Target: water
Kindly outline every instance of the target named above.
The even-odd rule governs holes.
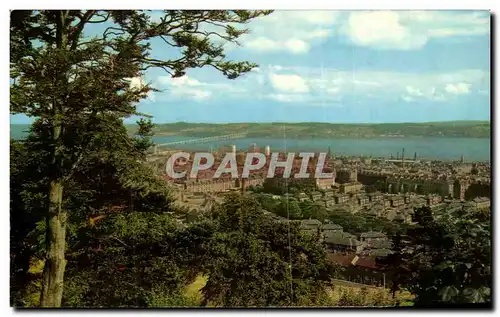
[[[197,144],[178,145],[172,148],[181,150],[208,151],[212,148],[215,150],[224,145],[236,145],[237,150],[247,150],[254,142],[261,150],[267,145],[271,146],[271,151],[284,151],[286,145],[286,152],[327,152],[330,146],[333,155],[388,157],[392,154],[395,158],[405,148],[405,158],[413,159],[415,151],[419,159],[459,160],[462,154],[466,161],[490,161],[490,138],[466,138],[410,137],[398,138],[388,137],[386,138],[330,138],[293,139],[273,138],[250,138],[227,140]],[[156,136],[153,141],[160,144],[177,141],[195,139],[194,137],[168,136]]]
[[[402,148],[405,148],[405,157],[413,158],[415,151],[420,159],[459,160],[462,154],[466,161],[490,161],[490,138],[454,138],[422,137],[387,138],[336,138],[286,139],[275,137],[273,138],[247,138],[231,140],[225,140],[200,144],[177,145],[175,149],[183,150],[204,151],[216,150],[221,146],[235,144],[238,150],[247,150],[254,142],[261,150],[267,145],[271,146],[271,151],[284,151],[286,141],[286,152],[327,152],[329,146],[334,155],[385,157],[392,155],[396,157],[398,151],[401,156]],[[184,140],[197,139],[197,137],[169,136],[157,136],[153,138],[156,143],[165,143]],[[22,138],[29,127],[28,125],[11,125],[11,137],[17,139]]]

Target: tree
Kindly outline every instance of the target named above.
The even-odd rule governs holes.
[[[133,139],[128,136],[125,128],[118,119],[113,126],[120,127],[112,133],[104,131],[98,132],[101,127],[95,126],[96,136],[95,140],[96,148],[82,159],[68,183],[63,203],[66,209],[71,210],[68,220],[67,258],[69,258],[70,279],[75,278],[79,283],[86,282],[81,275],[75,276],[72,272],[76,271],[87,273],[87,277],[96,277],[83,268],[87,262],[70,261],[78,254],[92,253],[98,243],[103,236],[102,229],[95,225],[105,220],[108,226],[117,214],[126,211],[142,211],[145,216],[150,212],[163,213],[170,210],[169,203],[170,199],[167,184],[158,178],[140,159],[145,154],[128,145]],[[20,142],[13,142],[11,163],[13,167],[11,177],[11,183],[13,190],[11,209],[11,230],[13,259],[11,263],[13,270],[13,291],[12,296],[14,306],[33,306],[33,300],[25,301],[26,288],[35,289],[38,283],[38,274],[28,273],[29,264],[43,257],[43,246],[46,238],[43,232],[47,229],[40,207],[46,202],[44,189],[48,186],[47,166],[49,157],[43,146],[41,134],[43,130],[38,130],[35,124],[28,138]],[[104,302],[110,299],[104,296],[100,302]],[[107,231],[106,242],[111,233]],[[136,197],[132,202],[131,197]]]
[[[336,274],[336,268],[326,260],[325,249],[312,237],[300,232],[298,223],[276,221],[271,216],[264,214],[256,200],[247,195],[233,195],[228,197],[215,214],[214,218],[216,229],[210,240],[206,239],[203,247],[196,249],[205,250],[204,269],[208,277],[207,283],[202,290],[205,298],[204,304],[218,305],[233,307],[255,307],[312,305],[316,297]]]
[[[148,68],[159,67],[174,77],[183,76],[187,69],[211,66],[231,80],[257,66],[251,63],[227,61],[223,47],[225,42],[237,43],[237,38],[248,30],[235,27],[265,14],[269,11],[179,11],[165,10],[159,20],[153,20],[149,12],[131,10],[109,11],[85,10],[32,10],[11,12],[10,42],[11,46],[11,113],[22,113],[35,118],[44,131],[41,135],[49,157],[47,167],[48,175],[46,219],[46,252],[41,299],[41,307],[57,307],[61,304],[65,268],[66,232],[69,213],[63,203],[66,189],[83,158],[95,148],[96,134],[94,126],[99,126],[106,133],[114,133],[116,121],[137,114],[135,104],[155,89],[148,84],[131,86],[132,78],[141,77]],[[175,59],[161,60],[151,57],[151,42],[154,38],[162,41],[181,56]],[[90,25],[101,24],[105,29],[102,34],[89,38],[86,34]],[[128,146],[133,147],[133,143],[129,142]]]
[[[312,202],[309,200],[304,200],[299,202],[301,213],[303,219],[315,219],[319,220],[323,222],[328,216],[328,214],[325,205],[318,202]]]
[[[134,139],[134,145],[137,150],[144,153],[151,148],[154,143],[152,140],[152,136],[154,135],[153,129],[154,125],[150,119],[146,120],[142,118],[137,122],[138,126],[138,129],[136,133],[136,137]]]
[[[177,228],[175,218],[168,214],[157,212],[126,212],[112,214],[101,220],[96,226],[90,227],[80,239],[79,244],[68,255],[67,285],[63,298],[63,307],[149,307],[153,297],[174,298],[179,296],[182,288],[188,281],[187,267],[183,263],[180,250],[172,251],[177,248],[176,241],[180,230]]]
[[[426,306],[472,303],[486,303],[491,302],[491,288],[492,284],[491,267],[491,228],[489,211],[479,211],[462,208],[454,210],[435,216],[429,207],[423,207],[415,210],[414,220],[416,224],[408,228],[406,235],[401,237],[397,243],[398,248],[393,256],[389,269],[396,277],[393,289],[406,288],[416,295],[415,305]]]
[[[33,233],[43,216],[40,210],[46,201],[45,182],[47,176],[45,167],[43,163],[44,151],[39,151],[36,144],[11,140],[10,153],[10,244],[11,260],[10,264],[11,280],[11,306],[25,306],[24,300],[28,286],[33,280],[33,276],[29,271],[32,258],[38,253],[41,239]]]
[[[392,238],[393,247],[392,248],[392,253],[385,257],[377,259],[377,264],[384,269],[384,271],[388,272],[387,278],[390,280],[390,290],[392,294],[392,298],[394,299],[398,290],[403,286],[409,285],[411,279],[412,273],[409,269],[407,264],[402,253],[404,245],[403,238],[400,232],[396,232]]]
[[[282,197],[280,200],[280,204],[276,211],[277,214],[282,217],[292,219],[302,219],[302,212],[298,202],[297,199],[289,197]]]

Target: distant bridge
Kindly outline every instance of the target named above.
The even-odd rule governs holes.
[[[178,141],[171,142],[159,144],[156,144],[154,148],[154,153],[157,153],[159,147],[170,147],[180,145],[195,144],[206,143],[215,141],[228,140],[234,139],[245,138],[248,134],[248,132],[239,132],[241,133],[236,133],[224,135],[207,137],[201,138],[193,139]]]

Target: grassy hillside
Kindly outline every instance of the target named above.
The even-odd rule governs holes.
[[[220,135],[247,131],[250,137],[282,137],[285,131],[287,137],[298,138],[323,137],[375,137],[392,136],[396,137],[421,136],[446,137],[466,137],[481,138],[490,137],[490,121],[453,121],[451,122],[405,123],[359,124],[316,123],[312,122],[302,123],[242,123],[220,124],[179,122],[170,124],[160,124],[156,126],[155,131],[157,135],[177,135],[198,137]],[[135,128],[133,125],[129,127],[132,132]]]

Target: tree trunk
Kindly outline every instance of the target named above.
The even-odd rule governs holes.
[[[63,192],[63,179],[61,175],[62,159],[59,154],[61,147],[61,138],[62,128],[61,123],[55,120],[52,130],[53,134],[52,163],[50,175],[52,179],[49,188],[49,196],[48,213],[46,217],[46,256],[42,282],[42,290],[40,298],[40,307],[60,307],[61,305],[63,290],[64,274],[66,263],[65,257],[66,237],[66,229],[67,213],[62,210]]]
[[[62,299],[64,273],[66,264],[65,255],[66,233],[66,213],[62,211],[62,202],[63,186],[61,180],[51,181],[50,188],[49,214],[46,219],[47,225],[47,233],[46,238],[47,252],[43,274],[42,287],[40,302],[40,307],[60,307]]]
[[[62,301],[64,277],[66,262],[65,256],[66,238],[66,229],[67,213],[62,210],[63,192],[63,179],[62,175],[63,159],[60,153],[63,147],[61,137],[63,130],[61,116],[63,113],[62,108],[64,103],[54,98],[53,105],[52,130],[52,138],[53,146],[52,150],[51,179],[49,193],[49,206],[48,214],[46,218],[46,256],[42,282],[42,290],[40,298],[40,307],[60,307]],[[58,16],[56,20],[56,46],[58,50],[63,50],[67,49],[69,29],[69,24],[67,18],[69,11],[56,11]],[[67,72],[63,71],[55,75],[55,86],[65,87],[67,84]]]

